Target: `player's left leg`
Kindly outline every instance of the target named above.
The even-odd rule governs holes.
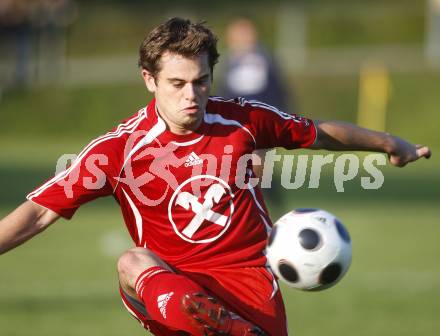
[[[240,318],[233,318],[232,313],[211,297],[204,288],[186,276],[177,274],[163,261],[148,249],[140,248],[134,248],[124,253],[119,260],[118,265],[122,297],[124,302],[129,310],[136,311],[135,297],[139,298],[145,307],[145,312],[136,317],[140,320],[144,317],[157,322],[170,330],[181,330],[194,335],[209,335],[211,331],[219,334],[236,336],[263,335],[255,326]]]
[[[194,282],[181,275],[175,274],[171,267],[151,251],[147,249],[137,247],[127,251],[119,258],[118,267],[120,286],[123,293],[134,299],[139,299],[146,309],[145,315],[148,315],[149,319],[158,322],[168,328],[175,331],[180,330],[196,335],[201,332],[191,324],[188,316],[181,308],[181,300],[184,294],[203,291],[203,288]]]

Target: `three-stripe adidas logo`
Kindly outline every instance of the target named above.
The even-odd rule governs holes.
[[[165,320],[167,315],[166,312],[166,306],[168,302],[171,298],[173,296],[174,292],[170,292],[170,293],[163,294],[158,296],[157,299],[158,307]]]
[[[202,163],[203,161],[198,155],[193,152],[191,152],[188,157],[186,161],[185,162],[184,166],[187,167],[197,165]]]

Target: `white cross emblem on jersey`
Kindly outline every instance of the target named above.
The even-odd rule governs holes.
[[[234,195],[229,184],[220,178],[212,175],[199,175],[192,176],[180,184],[171,197],[168,206],[168,218],[176,234],[185,241],[196,244],[213,242],[226,233],[230,226],[234,210],[234,205],[233,201]],[[204,223],[209,226],[201,228]],[[214,209],[216,205],[220,205]]]
[[[219,202],[221,198],[226,192],[225,188],[221,185],[217,183],[210,186],[204,197],[204,202],[200,203],[197,197],[188,192],[182,192],[177,195],[176,203],[187,210],[191,209],[196,214],[191,221],[184,229],[182,233],[191,238],[200,227],[205,219],[223,227],[225,226],[228,218],[221,214],[215,212],[211,210],[214,204]]]

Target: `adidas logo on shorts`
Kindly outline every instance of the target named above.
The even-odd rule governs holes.
[[[203,161],[198,155],[193,152],[191,152],[188,157],[186,161],[185,162],[184,166],[187,167],[197,165],[202,163]]]
[[[168,302],[171,298],[173,296],[174,292],[170,292],[170,293],[163,294],[158,296],[157,299],[158,307],[163,317],[166,319],[166,306]]]

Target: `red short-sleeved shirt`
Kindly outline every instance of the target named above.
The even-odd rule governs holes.
[[[268,233],[272,225],[259,189],[252,187],[250,182],[253,176],[249,154],[256,149],[282,147],[290,149],[309,146],[315,141],[316,130],[311,120],[287,114],[263,103],[241,99],[227,100],[217,97],[210,97],[202,124],[195,132],[187,135],[176,135],[167,130],[164,122],[156,112],[154,99],[149,105],[108,133],[91,142],[68,169],[56,176],[28,195],[28,199],[54,211],[66,218],[70,218],[80,205],[101,196],[112,195],[120,205],[126,225],[133,240],[137,246],[147,247],[168,263],[178,268],[197,270],[237,267],[252,267],[265,266],[266,259],[263,253]]]

